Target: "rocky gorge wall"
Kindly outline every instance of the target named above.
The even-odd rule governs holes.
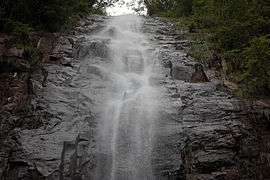
[[[270,148],[268,127],[269,123],[264,115],[257,115],[250,105],[232,95],[223,85],[222,81],[216,79],[211,71],[205,70],[193,59],[186,54],[184,49],[189,46],[189,41],[185,40],[183,32],[175,30],[174,25],[158,18],[146,18],[142,30],[150,40],[161,69],[156,77],[152,78],[151,83],[161,89],[164,94],[160,108],[156,142],[154,146],[152,161],[153,171],[157,179],[216,180],[251,180],[260,179],[264,180],[270,178],[269,169]],[[29,109],[25,112],[16,112],[1,111],[0,167],[0,178],[6,180],[25,179],[23,180],[38,179],[70,179],[75,180],[92,178],[96,164],[95,154],[96,148],[95,136],[97,124],[109,76],[99,68],[93,65],[93,61],[109,61],[107,54],[109,53],[106,40],[90,38],[110,21],[110,17],[94,16],[82,20],[72,33],[54,38],[39,38],[39,48],[44,50],[45,58],[45,68],[48,72],[46,86],[43,85],[44,75],[39,71],[35,72],[31,77],[34,94],[29,103]],[[23,92],[16,92],[24,95],[10,95],[3,101],[12,96],[26,99],[28,88],[27,81],[23,79],[19,85],[23,87]],[[9,78],[17,78],[13,75],[8,74]],[[86,60],[91,56],[91,61]],[[1,78],[6,79],[1,73]]]
[[[185,32],[176,32],[174,28],[170,29],[174,25],[167,22],[165,27],[159,27],[157,38],[159,43],[162,44],[161,53],[161,61],[165,60],[164,64],[172,60],[174,85],[172,97],[180,97],[182,104],[179,108],[179,112],[182,125],[184,138],[181,144],[181,154],[184,170],[184,179],[229,179],[268,179],[269,161],[269,151],[268,134],[269,116],[268,118],[269,107],[266,105],[253,105],[245,100],[235,97],[226,87],[221,80],[214,76],[215,72],[209,69],[205,71],[209,79],[208,82],[203,73],[198,73],[194,59],[183,52],[189,46],[189,42],[183,39]],[[199,77],[199,81],[194,81],[194,77]],[[173,93],[176,89],[177,95]]]

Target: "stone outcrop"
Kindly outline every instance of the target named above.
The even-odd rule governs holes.
[[[183,81],[190,82],[191,80],[192,71],[192,67],[189,67],[180,65],[176,65],[172,67],[172,77],[177,80],[181,80]]]
[[[29,94],[29,73],[30,67],[27,62],[25,58],[25,51],[23,48],[9,47],[9,41],[13,38],[5,34],[1,34],[0,43],[0,112],[8,111],[13,113],[22,109],[27,103],[28,98]]]
[[[166,62],[171,61],[173,64],[173,74],[174,80],[161,80],[161,82],[167,89],[168,96],[171,98],[166,101],[176,105],[170,107],[170,113],[167,112],[164,118],[168,120],[173,119],[176,130],[172,130],[170,138],[166,138],[160,135],[160,139],[165,138],[168,145],[163,147],[166,152],[172,153],[171,155],[179,153],[167,147],[172,139],[181,152],[180,159],[176,155],[179,164],[175,163],[173,159],[165,156],[159,158],[160,165],[155,169],[158,172],[162,171],[166,177],[190,180],[242,180],[269,179],[269,156],[269,134],[266,128],[269,123],[265,121],[267,112],[260,115],[252,113],[249,103],[246,103],[230,94],[214,77],[207,78],[207,70],[203,70],[202,66],[186,55],[184,51],[185,47],[181,45],[181,39],[184,35],[171,35],[174,33],[161,32],[159,31],[155,38],[161,46],[159,53],[159,57],[164,66],[164,71],[168,73]],[[157,20],[155,28],[166,26],[169,30],[172,26],[167,22],[161,22]],[[170,162],[170,168],[165,168],[168,164],[162,165],[161,161]],[[255,108],[256,113],[259,108]],[[169,104],[163,108],[169,107]],[[187,46],[188,42],[184,41]],[[174,107],[176,112],[173,111]]]
[[[87,72],[88,66],[81,66],[76,52],[82,49],[77,44],[86,44],[85,40],[71,34],[55,34],[33,33],[30,37],[34,46],[41,52],[43,59],[42,67],[38,67],[33,71],[31,71],[31,81],[29,81],[29,68],[26,73],[19,73],[17,65],[12,61],[12,69],[3,68],[4,72],[0,72],[0,93],[1,91],[0,106],[0,179],[6,180],[25,179],[23,180],[56,179],[82,179],[82,176],[88,180],[88,170],[93,168],[94,156],[89,154],[89,149],[94,147],[93,138],[95,123],[89,107],[92,107],[93,100],[82,87],[84,79],[84,75],[80,76],[81,71]],[[101,17],[85,19],[86,23],[76,34],[92,30],[96,25],[99,18],[99,27],[106,18]],[[16,58],[16,62],[24,58],[19,50],[11,49],[8,53],[10,61]],[[8,40],[0,40],[0,44],[1,52]],[[89,82],[93,77],[89,74],[93,74],[91,70],[87,76]],[[31,90],[33,90],[31,101],[28,97]],[[44,83],[44,75],[48,79]],[[81,79],[78,83],[76,78]],[[92,50],[88,48],[87,51]]]
[[[209,82],[209,80],[205,73],[202,65],[200,64],[195,64],[194,66],[194,70],[195,70],[192,74],[191,78],[191,82],[193,83],[208,82]]]
[[[50,56],[52,52],[56,46],[57,45],[57,41],[60,35],[56,33],[32,33],[30,38],[31,38],[34,43],[40,52],[41,52],[42,56],[42,62],[46,63],[47,62],[50,60]]]
[[[28,90],[27,77],[19,77],[16,73],[12,75],[5,73],[6,74],[1,74],[0,79],[1,83],[0,84],[0,113],[4,111],[15,112],[21,109],[27,104],[28,96],[29,95]]]
[[[31,79],[34,92],[34,96],[29,104],[27,112],[13,113],[10,109],[22,109],[19,107],[26,107],[24,102],[28,95],[29,85],[22,75],[15,72],[0,75],[0,179],[7,180],[23,179],[28,180],[64,180],[68,179],[81,180],[93,178],[96,165],[95,154],[97,153],[96,142],[97,119],[104,101],[106,87],[111,85],[110,78],[98,65],[98,63],[110,63],[108,41],[97,39],[88,39],[84,37],[99,30],[107,21],[106,17],[96,16],[84,19],[74,30],[71,34],[63,35],[51,35],[41,38],[36,34],[35,42],[43,54],[44,65],[48,71],[47,86],[43,86],[43,76],[39,71],[35,71]],[[162,96],[162,104],[160,104],[159,119],[156,123],[156,134],[152,157],[153,172],[157,179],[208,180],[264,180],[270,178],[269,169],[270,146],[269,119],[269,112],[267,107],[262,108],[260,113],[249,105],[231,95],[221,84],[216,83],[215,78],[206,76],[208,70],[199,65],[183,51],[191,43],[184,39],[184,33],[175,31],[172,23],[165,22],[157,18],[146,18],[143,30],[152,40],[153,52],[157,52],[158,75],[151,77],[150,84],[160,89]],[[24,59],[19,49],[14,49],[7,52],[19,59]],[[108,36],[117,36],[114,28],[108,31]],[[2,49],[7,40],[0,38],[0,49]],[[127,60],[131,61],[135,58],[141,59],[141,57],[128,56]],[[139,72],[142,68],[134,64],[134,69]],[[173,79],[167,76],[171,68]],[[167,66],[170,61],[172,66]]]

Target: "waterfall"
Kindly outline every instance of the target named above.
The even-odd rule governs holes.
[[[98,147],[97,164],[95,179],[100,180],[145,180],[149,180],[153,179],[151,160],[151,156],[153,147],[153,141],[155,120],[157,117],[157,104],[159,93],[158,89],[153,86],[149,82],[153,74],[153,70],[155,66],[154,57],[154,53],[148,50],[151,48],[146,36],[141,31],[143,23],[143,17],[127,15],[123,16],[113,17],[108,23],[106,28],[97,35],[98,38],[105,38],[109,43],[109,64],[103,65],[102,69],[105,69],[110,80],[107,90],[107,97],[103,107],[98,127],[98,133],[97,143]]]

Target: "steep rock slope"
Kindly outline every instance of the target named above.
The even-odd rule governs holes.
[[[171,23],[165,22],[158,18],[145,18],[140,31],[146,35],[150,44],[148,51],[154,55],[156,66],[155,73],[149,80],[150,84],[160,90],[159,104],[157,102],[158,117],[155,123],[155,135],[151,159],[154,179],[177,179],[198,180],[223,179],[227,180],[238,179],[266,179],[270,176],[267,171],[269,155],[269,146],[267,128],[261,133],[266,137],[261,139],[249,115],[247,106],[241,101],[233,96],[223,88],[222,83],[206,73],[210,78],[206,78],[201,65],[199,65],[183,51],[183,47],[189,46],[189,42],[183,38],[183,32],[176,31]],[[31,103],[31,111],[23,115],[1,114],[1,129],[6,129],[7,122],[14,124],[18,119],[23,120],[22,125],[12,126],[1,140],[0,158],[1,162],[0,174],[3,180],[24,179],[73,179],[89,179],[94,177],[97,166],[97,128],[107,92],[112,80],[110,74],[102,69],[100,65],[109,64],[111,59],[108,39],[94,36],[95,34],[106,27],[111,18],[107,17],[96,16],[82,20],[80,24],[71,35],[63,36],[58,42],[55,49],[49,58],[54,62],[45,65],[48,71],[47,86],[42,86],[43,77],[37,74],[32,80],[35,95]],[[107,35],[114,36],[114,29],[110,29]]]

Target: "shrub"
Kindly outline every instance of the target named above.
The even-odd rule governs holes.
[[[10,28],[12,28],[10,22],[14,22],[24,24],[37,30],[42,30],[49,31],[53,32],[61,30],[63,25],[68,24],[72,16],[77,16],[75,15],[83,16],[87,15],[92,8],[93,11],[95,3],[99,3],[98,9],[102,6],[106,6],[107,2],[111,2],[114,0],[11,0],[5,0],[0,2],[0,31],[8,32],[12,32]]]
[[[244,95],[253,96],[269,96],[270,94],[270,41],[269,36],[264,36],[256,38],[255,38],[251,40],[250,45],[250,46],[245,49],[243,53],[244,56],[245,66],[244,72],[242,76],[242,87],[243,87],[242,91]]]
[[[158,0],[145,0],[148,9],[150,13],[161,14],[164,16],[172,18],[179,18],[179,25],[182,29],[183,23],[183,18],[188,16],[189,23],[184,23],[189,29],[190,34],[197,43],[193,43],[189,53],[198,60],[204,62],[211,61],[211,53],[218,49],[219,58],[213,58],[223,62],[223,69],[228,79],[240,84],[241,88],[241,94],[248,96],[270,96],[270,50],[269,42],[270,22],[270,4],[269,0],[241,0],[229,1],[207,0],[168,0],[164,1]],[[196,34],[203,38],[202,31],[204,35],[211,34],[210,38],[206,36],[202,39],[197,39]]]

